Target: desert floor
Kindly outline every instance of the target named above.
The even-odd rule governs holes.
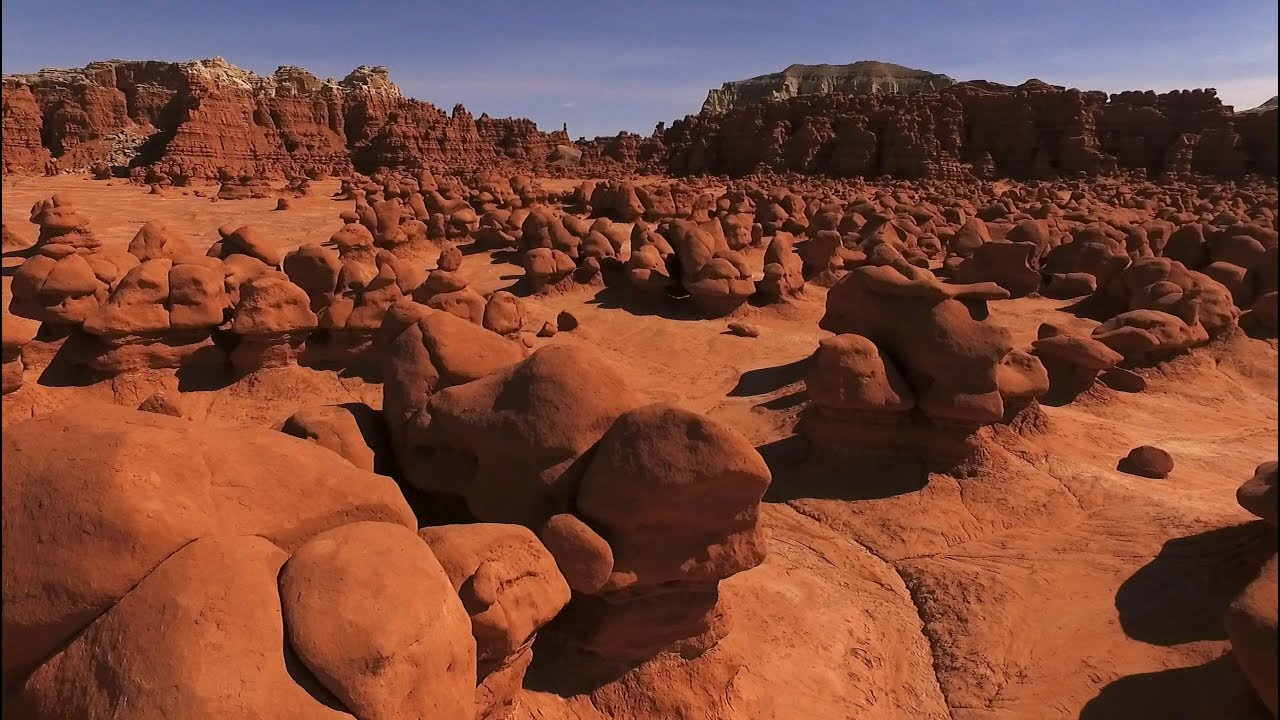
[[[1234,491],[1259,463],[1275,458],[1277,435],[1277,353],[1275,343],[1237,335],[1143,372],[1149,388],[1138,395],[1097,388],[1066,407],[1043,407],[1045,422],[1028,428],[984,430],[984,459],[959,477],[912,471],[909,457],[892,464],[842,463],[811,456],[793,428],[805,404],[800,362],[816,348],[826,291],[811,286],[800,301],[783,307],[749,308],[733,318],[759,327],[758,339],[729,334],[726,320],[696,320],[661,311],[635,309],[609,289],[524,300],[539,322],[569,309],[581,327],[537,342],[593,344],[626,369],[635,388],[729,423],[753,442],[774,471],[763,519],[771,534],[771,556],[764,565],[725,582],[735,629],[717,648],[696,660],[647,668],[628,682],[663,686],[652,708],[611,708],[607,697],[568,696],[549,679],[528,698],[527,717],[704,717],[716,713],[757,718],[915,717],[972,720],[991,718],[1268,717],[1228,653],[1221,618],[1227,603],[1275,550],[1275,539],[1235,503]],[[28,208],[55,192],[70,192],[105,242],[126,244],[145,221],[159,219],[205,248],[225,223],[256,224],[287,248],[329,239],[353,202],[329,199],[338,181],[319,182],[288,211],[275,211],[276,199],[215,201],[175,187],[158,196],[127,182],[66,176],[4,179],[3,218],[9,228],[34,238]],[[331,372],[297,367],[265,370],[220,388],[189,387],[171,370],[129,375],[82,388],[40,385],[39,357],[20,391],[3,399],[3,425],[91,399],[133,407],[159,389],[178,392],[189,417],[216,425],[271,427],[303,406],[356,400],[381,407],[381,386]],[[1016,347],[1029,345],[1042,321],[1086,329],[1091,323],[1060,310],[1067,302],[1035,298],[993,302],[992,317],[1013,331]],[[482,294],[511,286],[523,271],[489,253],[466,254],[460,273]],[[1131,448],[1147,443],[1171,452],[1177,469],[1164,481],[1121,474],[1115,465]],[[544,181],[549,190],[569,181]]]

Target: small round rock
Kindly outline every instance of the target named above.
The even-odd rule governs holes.
[[[1155,479],[1163,479],[1171,473],[1174,467],[1174,461],[1168,452],[1157,447],[1144,445],[1132,449],[1120,464],[1120,470],[1132,474]]]
[[[1098,378],[1108,387],[1119,392],[1134,393],[1143,392],[1147,386],[1145,378],[1141,375],[1125,368],[1113,367],[1103,372]]]
[[[183,413],[174,400],[169,397],[167,393],[161,390],[154,393],[146,399],[138,406],[137,410],[147,412],[175,417],[184,417]]]
[[[558,315],[556,321],[556,326],[559,331],[571,331],[577,329],[579,325],[579,320],[573,314],[568,311],[561,311]]]

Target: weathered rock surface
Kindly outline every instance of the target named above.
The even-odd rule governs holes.
[[[5,429],[3,440],[3,668],[6,681],[22,675],[126,594],[167,557],[192,540],[210,535],[256,534],[289,551],[324,529],[359,520],[376,520],[416,527],[416,519],[392,480],[339,463],[329,451],[279,433],[205,427],[179,418],[103,405],[43,416]]]
[[[139,164],[151,165],[170,177],[218,179],[219,171],[235,175],[346,174],[354,166],[366,169],[412,165],[424,161],[468,168],[505,163],[541,164],[556,145],[568,144],[567,133],[539,131],[531,120],[475,117],[459,105],[450,114],[424,102],[403,97],[384,67],[358,67],[341,80],[322,80],[301,68],[282,65],[272,76],[261,76],[216,58],[181,63],[114,60],[90,63],[87,67],[4,77],[4,165],[7,171],[37,171],[52,153],[64,169],[86,168],[101,162],[121,168]],[[163,142],[141,142],[154,136]]]

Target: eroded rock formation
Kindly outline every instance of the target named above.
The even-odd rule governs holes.
[[[1144,170],[1151,174],[1193,172],[1234,178],[1249,172],[1275,177],[1277,168],[1276,109],[1237,116],[1209,90],[1178,91],[1157,95],[1152,92],[1127,92],[1113,95],[1062,88],[1031,79],[1016,88],[978,80],[952,85],[936,92],[904,94],[804,95],[736,107],[724,113],[705,112],[676,121],[662,136],[668,152],[665,163],[672,173],[726,173],[737,176],[763,169],[847,176],[948,177],[965,170],[1016,177],[1041,177],[1056,173],[1102,174],[1119,169]]]
[[[426,163],[465,168],[504,164],[541,165],[557,144],[569,142],[564,132],[544,133],[529,120],[476,117],[458,105],[449,114],[425,102],[403,97],[384,67],[359,67],[340,80],[322,80],[301,68],[283,65],[272,76],[261,76],[216,58],[185,63],[109,60],[69,70],[50,70],[4,77],[4,171],[39,172],[52,154],[62,170],[88,169],[102,162],[122,173],[129,167],[147,165],[168,178],[217,178],[220,170],[256,176],[306,175],[314,177],[348,173],[352,168],[415,167]]]

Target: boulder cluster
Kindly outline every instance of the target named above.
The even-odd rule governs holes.
[[[606,360],[575,346],[550,346],[525,357],[525,347],[450,313],[402,299],[389,309],[379,340],[386,343],[387,409],[381,414],[362,406],[321,406],[299,411],[270,433],[195,425],[162,397],[149,399],[140,412],[108,406],[64,411],[7,428],[4,437],[3,670],[7,710],[32,718],[94,718],[102,707],[129,707],[130,717],[506,718],[518,704],[539,632],[560,639],[546,647],[569,661],[624,670],[667,652],[692,658],[714,647],[731,629],[730,614],[719,601],[719,581],[763,562],[765,549],[756,516],[771,474],[756,450],[736,431],[672,404],[647,404]],[[454,511],[425,525],[410,507],[405,493]],[[268,307],[307,305],[302,299],[243,305],[247,317]],[[248,295],[278,293],[271,282]]]
[[[126,248],[103,246],[69,197],[62,194],[36,204],[30,216],[40,232],[33,246],[15,240],[5,253],[20,260],[6,289],[5,394],[22,385],[22,347],[37,337],[60,343],[57,361],[76,373],[101,378],[151,368],[251,371],[296,363],[357,369],[368,365],[367,353],[388,309],[404,297],[513,337],[531,321],[522,301],[508,291],[481,296],[457,273],[464,257],[448,238],[466,239],[480,230],[472,202],[486,209],[486,217],[512,213],[511,206],[536,202],[542,193],[526,178],[475,183],[479,192],[457,182],[443,190],[428,189],[427,201],[451,214],[428,214],[416,180],[400,178],[381,185],[348,183],[345,189],[359,196],[355,210],[343,213],[344,225],[324,244],[309,244],[285,253],[274,238],[254,225],[223,226],[205,254],[194,251],[195,241],[155,220],[142,226]],[[427,250],[437,255],[435,269],[421,267]],[[432,235],[418,215],[442,230]],[[417,179],[435,184],[425,170]]]

